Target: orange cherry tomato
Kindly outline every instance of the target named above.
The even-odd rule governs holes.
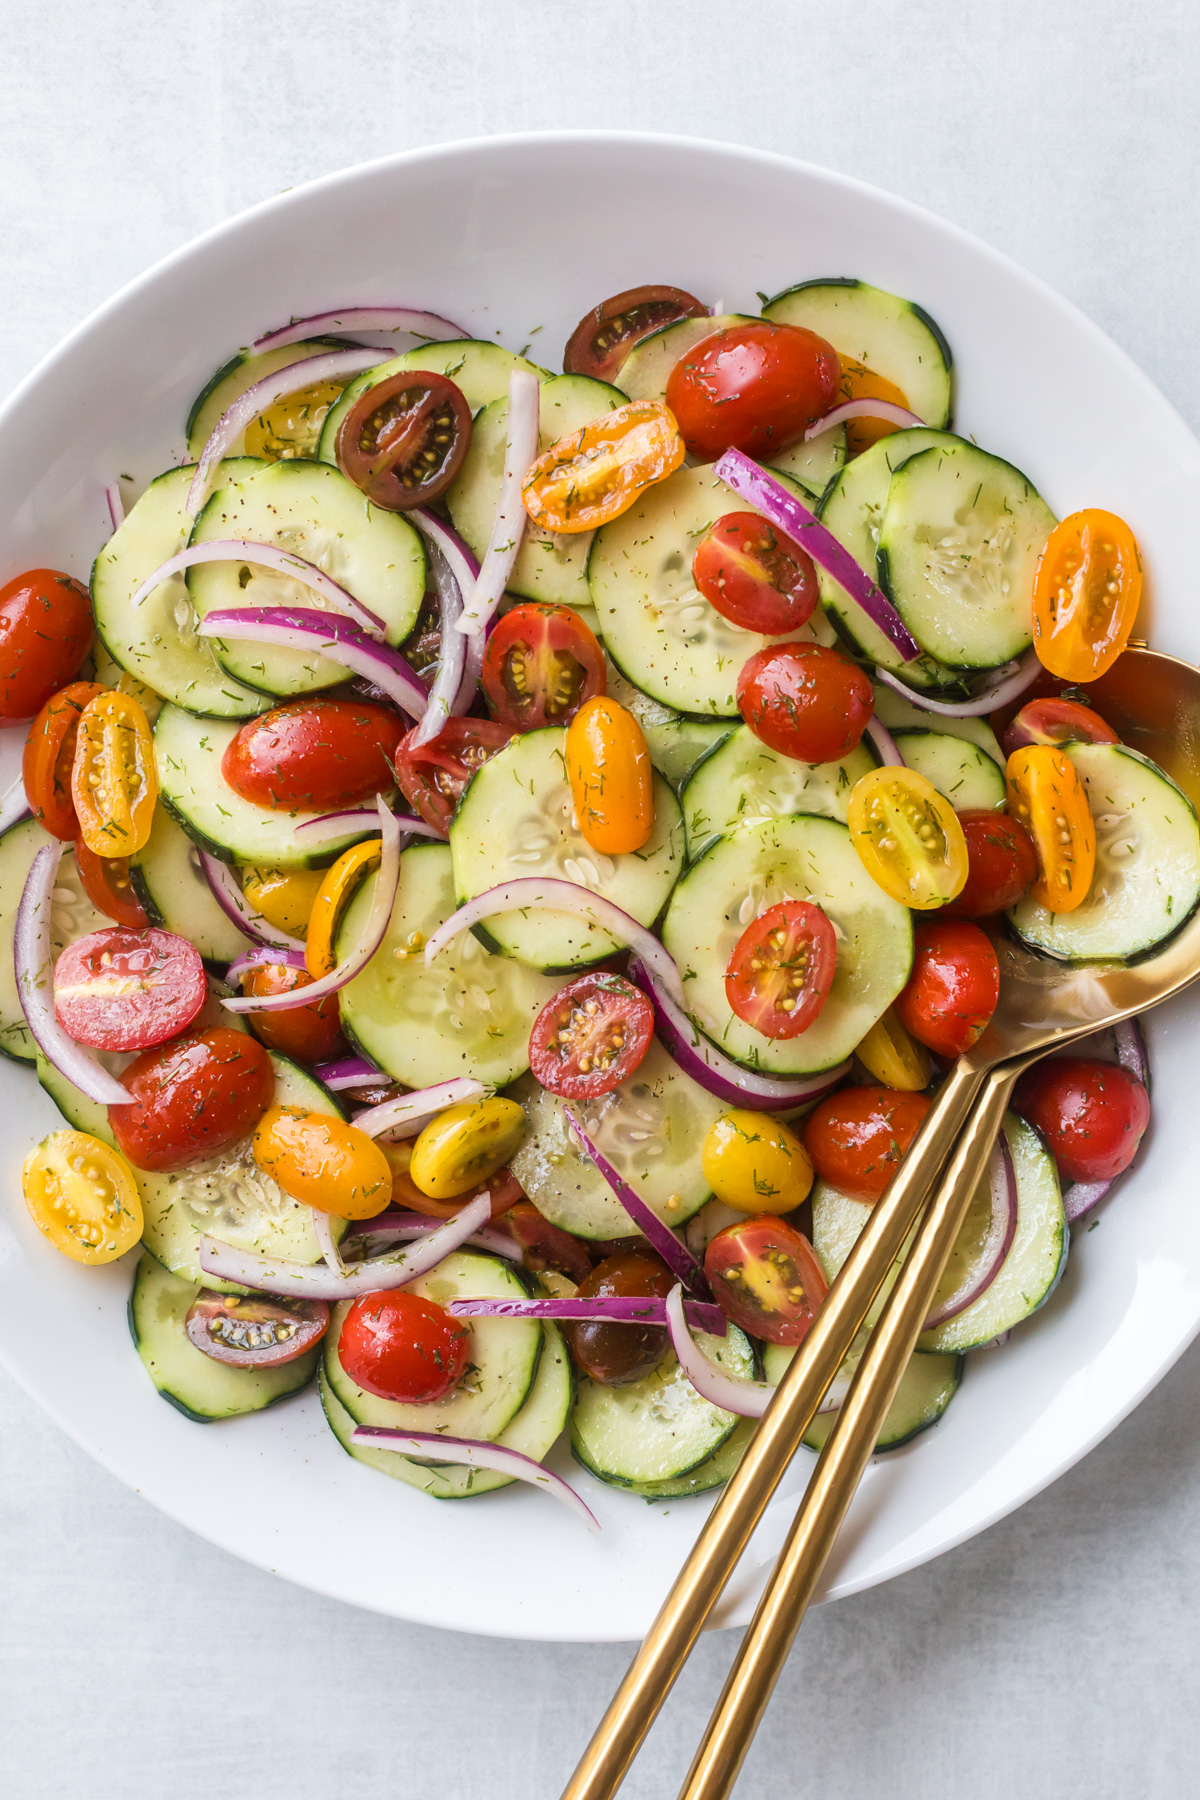
[[[315,979],[332,972],[336,965],[335,939],[346,909],[368,872],[379,865],[382,853],[380,839],[365,840],[346,850],[324,874],[311,908],[306,937],[305,957],[308,973]]]
[[[94,682],[75,682],[55,693],[40,710],[30,728],[23,755],[22,775],[27,798],[35,817],[52,836],[67,841],[75,840],[79,829],[71,794],[71,777],[76,748],[79,721],[85,707],[107,690]]]
[[[277,1050],[306,1065],[332,1060],[346,1052],[346,1046],[341,1032],[337,995],[333,994],[318,1002],[285,1010],[253,1012],[248,1015],[248,1021],[256,1037],[271,1050]],[[281,963],[258,965],[248,970],[243,985],[246,994],[263,995],[292,991],[312,984],[313,977],[304,969]]]
[[[837,404],[860,399],[880,399],[910,410],[907,395],[894,384],[859,361],[839,356],[841,371]],[[846,421],[847,454],[852,457],[862,452],[881,439],[902,428],[883,419],[865,417]]]
[[[567,729],[565,746],[568,777],[581,832],[592,848],[611,856],[640,850],[650,836],[654,823],[652,767],[643,730],[632,714],[610,697],[598,695],[585,703]]]
[[[294,1198],[322,1212],[348,1219],[370,1219],[386,1209],[392,1198],[392,1176],[388,1161],[380,1147],[364,1132],[338,1118],[297,1106],[274,1104],[263,1113],[254,1132],[253,1153],[258,1166]]]
[[[1072,911],[1083,903],[1094,877],[1096,847],[1095,830],[1086,791],[1075,765],[1064,751],[1048,744],[1019,747],[1007,760],[1008,810],[1026,827],[1033,839],[1040,870],[1029,896],[1057,914]]]
[[[1126,647],[1139,608],[1142,585],[1142,569],[1137,543],[1128,525],[1117,516],[1094,508],[1069,515],[1052,531],[1040,558],[1034,584],[1034,644],[1040,660],[1052,673],[1068,681],[1091,681],[1105,672]]]
[[[77,744],[72,773],[72,796],[82,839],[98,856],[126,857],[144,846],[149,838],[158,790],[153,740],[144,710],[136,700],[115,690],[107,690],[87,704],[79,718]]]
[[[686,451],[674,414],[660,401],[635,401],[607,413],[557,443],[534,463],[525,480],[523,495],[526,512],[534,524],[551,531],[570,534],[591,531],[625,512],[645,488],[664,479],[681,466]]]
[[[129,859],[97,856],[80,837],[75,843],[73,853],[81,884],[92,905],[119,924],[135,929],[146,928],[152,923],[133,887],[129,871]]]

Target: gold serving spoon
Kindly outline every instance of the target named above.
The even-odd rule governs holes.
[[[981,1040],[953,1066],[907,1156],[847,1258],[727,1487],[723,1490],[564,1793],[561,1800],[607,1800],[615,1793],[737,1563],[919,1214],[985,1083],[993,1073],[986,1123],[1008,1078],[1049,1050],[1135,1015],[1181,992],[1200,972],[1199,912],[1159,951],[1138,964],[1070,966],[1038,957],[1014,941],[1000,942],[1001,1002]],[[1105,677],[1089,686],[1086,697],[1126,742],[1160,764],[1200,809],[1200,671],[1174,657],[1139,647],[1127,650]],[[733,1761],[723,1752],[711,1770],[731,1785],[761,1713],[755,1712]],[[993,1126],[970,1135],[971,1153],[986,1155],[1004,1112],[1001,1105]],[[714,1800],[729,1789],[720,1785],[687,1789],[688,1800]],[[739,1686],[738,1716],[745,1721],[746,1687]],[[778,1667],[803,1614],[804,1596]],[[841,1511],[849,1501],[838,1486]]]

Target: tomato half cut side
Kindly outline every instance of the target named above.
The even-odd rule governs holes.
[[[621,292],[598,304],[581,319],[567,343],[563,359],[563,371],[611,383],[636,343],[651,333],[687,317],[707,318],[709,309],[694,296],[674,286],[648,285]]]
[[[117,690],[107,689],[86,705],[79,719],[71,785],[80,838],[100,856],[126,857],[144,846],[149,837],[159,792],[154,743],[145,712],[137,700]]]
[[[854,785],[846,815],[853,845],[871,878],[888,896],[914,910],[933,910],[959,895],[969,874],[969,858],[964,830],[946,798],[923,776],[907,767],[883,766],[870,771]]]
[[[1118,735],[1097,712],[1080,702],[1063,696],[1039,698],[1026,703],[1007,726],[1002,737],[1002,744],[1006,755],[1029,744],[1046,744],[1061,746],[1073,741],[1089,743],[1114,744],[1120,741]]]
[[[1054,674],[1072,682],[1087,682],[1105,673],[1127,645],[1141,601],[1142,567],[1136,539],[1124,519],[1100,509],[1086,509],[1066,517],[1052,530],[1040,558],[1033,585],[1034,643],[1041,663]]]
[[[433,829],[445,835],[467,784],[480,767],[509,743],[514,735],[512,728],[495,720],[451,718],[434,739],[417,748],[413,744],[415,729],[401,740],[395,759],[395,780],[409,805]]]
[[[1058,914],[1073,911],[1084,903],[1095,872],[1096,847],[1095,828],[1085,787],[1067,752],[1052,746],[1035,744],[1020,748],[1009,757],[1006,769],[1008,809],[1028,830],[1036,850],[1040,873],[1030,891],[1033,899]]]
[[[611,1092],[640,1066],[650,1046],[654,1028],[653,1005],[639,989],[620,975],[590,972],[566,984],[543,1008],[534,1023],[529,1042],[530,1070],[545,1089],[571,1099],[585,1100]]]
[[[406,370],[393,375],[366,389],[348,410],[338,430],[336,448],[337,465],[378,507],[401,512],[437,499],[451,485],[466,458],[472,434],[472,413],[463,393],[450,378],[432,371]]]
[[[277,1367],[298,1359],[325,1336],[329,1323],[328,1303],[311,1299],[285,1299],[259,1294],[240,1296],[201,1289],[185,1317],[185,1332],[193,1345],[214,1360],[240,1368]]]
[[[98,856],[79,838],[73,848],[75,863],[84,892],[93,905],[119,925],[139,930],[150,926],[151,921],[131,881],[129,859]]]
[[[54,968],[54,1003],[58,1021],[76,1042],[107,1051],[140,1051],[175,1037],[192,1023],[207,999],[207,982],[201,957],[189,941],[156,927],[134,930],[120,925],[88,934],[64,948]]]
[[[813,563],[804,550],[758,513],[738,512],[724,515],[710,529],[693,555],[693,578],[698,589],[720,615],[737,627],[763,635],[778,635],[800,629],[812,615],[820,595]]]
[[[488,639],[480,678],[492,716],[514,731],[523,732],[567,723],[586,700],[606,693],[606,668],[600,643],[574,610],[565,606],[527,603],[512,608],[498,623]]]
[[[591,531],[624,513],[644,489],[665,479],[684,463],[685,449],[673,413],[658,400],[638,400],[612,410],[558,441],[537,459],[525,477],[522,494],[526,512],[535,526],[553,532],[571,534]]]
[[[360,1387],[380,1397],[410,1404],[428,1403],[444,1398],[456,1385],[467,1367],[471,1340],[469,1321],[456,1319],[437,1303],[409,1291],[390,1291],[361,1296],[353,1303],[342,1325],[338,1346],[339,1359],[346,1374]]]
[[[115,1260],[139,1241],[144,1228],[143,1210],[138,1186],[125,1160],[109,1144],[79,1130],[54,1131],[31,1152],[22,1169],[23,1195],[32,1220],[56,1249],[81,1264],[98,1265]]]
[[[86,681],[73,683],[55,693],[40,710],[30,729],[23,753],[22,776],[31,812],[51,835],[67,842],[78,838],[79,826],[70,787],[80,718],[85,707],[106,691],[100,685]]]
[[[725,975],[726,996],[733,1011],[744,1022],[770,1039],[785,1040],[799,1036],[817,1018],[831,990],[836,967],[837,939],[832,923],[820,907],[810,902],[783,901],[767,909],[746,928],[736,945]]]
[[[828,1292],[823,1270],[808,1239],[780,1218],[767,1214],[731,1224],[710,1240],[703,1265],[716,1299],[731,1320],[753,1336],[776,1344],[797,1345],[803,1340]]]

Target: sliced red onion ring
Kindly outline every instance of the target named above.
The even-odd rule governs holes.
[[[739,450],[727,451],[714,466],[717,476],[802,547],[812,559],[833,576],[887,638],[904,661],[914,661],[922,652],[895,607],[828,529],[779,480]]]
[[[304,650],[316,650],[329,660],[373,681],[394,704],[414,718],[421,718],[427,706],[427,693],[407,661],[390,646],[380,643],[343,615],[294,608],[225,608],[208,613],[196,627],[199,636],[266,643]]]
[[[601,1526],[590,1508],[564,1479],[522,1453],[480,1440],[454,1438],[432,1433],[407,1432],[391,1428],[356,1426],[351,1434],[350,1443],[360,1447],[393,1451],[427,1462],[454,1463],[497,1472],[538,1487],[564,1504],[584,1521],[593,1535],[600,1535]]]
[[[599,1296],[594,1298],[480,1299],[463,1298],[447,1301],[447,1309],[452,1315],[461,1317],[490,1316],[658,1325],[667,1325],[666,1301],[654,1297],[640,1298]],[[685,1316],[692,1328],[716,1336],[727,1335],[727,1319],[719,1305],[687,1299],[684,1303]]]
[[[0,798],[0,835],[31,812],[26,794],[22,773],[18,772],[15,778]]]
[[[679,1237],[664,1224],[630,1184],[626,1182],[602,1154],[568,1107],[563,1105],[563,1116],[585,1153],[611,1188],[632,1221],[671,1270],[697,1294],[711,1300],[711,1292],[702,1267]]]
[[[855,419],[867,417],[880,419],[904,428],[921,427],[925,423],[918,415],[903,407],[885,400],[865,397],[844,402],[821,417],[805,431],[804,441],[809,441],[832,428]]]
[[[347,1273],[338,1245],[333,1236],[331,1215],[314,1208],[311,1209],[314,1233],[326,1267],[336,1275],[343,1276]]]
[[[381,863],[376,876],[371,906],[360,941],[347,957],[331,971],[303,987],[285,993],[245,996],[223,1000],[222,1005],[231,1012],[288,1010],[309,1005],[339,991],[372,959],[386,933],[399,882],[401,834],[395,818],[381,802],[379,807],[382,823]]]
[[[865,728],[865,734],[870,740],[883,766],[904,766],[904,758],[892,735],[876,718],[872,718]]]
[[[250,940],[279,949],[304,951],[304,941],[274,925],[251,906],[231,869],[209,852],[199,848],[198,853],[201,867],[213,896],[224,913]]]
[[[892,672],[877,667],[874,677],[901,695],[915,707],[941,716],[962,718],[982,716],[1010,703],[1032,685],[1042,668],[1034,649],[1030,649],[1015,666],[1010,664],[993,675],[992,680],[968,700],[954,703],[936,700],[923,692],[912,688]]]
[[[115,481],[105,488],[105,496],[113,531],[117,530],[124,521],[125,511],[119,485]]]
[[[715,1047],[697,1028],[654,971],[638,955],[629,964],[628,977],[648,995],[655,1007],[657,1034],[672,1057],[691,1078],[723,1102],[753,1110],[784,1110],[817,1099],[832,1089],[850,1071],[850,1060],[819,1074],[792,1078],[762,1076],[737,1064]]]
[[[390,1210],[370,1220],[356,1223],[352,1235],[355,1242],[378,1236],[404,1241],[420,1238],[430,1231],[439,1228],[445,1221],[439,1217],[414,1214],[406,1211]],[[475,1230],[465,1242],[465,1246],[477,1248],[512,1261],[523,1261],[523,1250],[513,1237],[487,1224]],[[348,1245],[350,1237],[343,1241]]]
[[[256,354],[301,341],[348,332],[408,333],[429,343],[470,338],[470,332],[438,315],[418,309],[388,306],[377,307],[355,306],[327,311],[296,320],[256,340],[251,347]]]
[[[449,1220],[416,1239],[410,1248],[392,1252],[348,1268],[340,1275],[323,1265],[277,1260],[242,1251],[211,1236],[200,1237],[199,1262],[204,1272],[249,1288],[288,1297],[312,1297],[332,1301],[355,1298],[362,1294],[399,1288],[433,1268],[491,1218],[491,1202],[488,1193],[481,1193]]]
[[[479,575],[456,626],[459,631],[468,635],[482,634],[501,598],[519,552],[527,521],[522,495],[524,480],[539,451],[540,385],[537,376],[526,370],[515,369],[510,373],[508,430],[502,479],[494,523]]]
[[[386,352],[365,348],[346,348],[291,363],[275,370],[242,393],[223,413],[206,441],[188,492],[186,510],[195,518],[209,495],[213,469],[245,429],[264,411],[285,397],[315,383],[349,378],[386,359]]]
[[[363,1057],[349,1057],[317,1065],[312,1072],[323,1085],[334,1092],[374,1085],[389,1079],[384,1072]]]
[[[250,540],[228,539],[211,541],[187,547],[159,566],[136,590],[130,603],[134,607],[140,606],[148,595],[171,576],[207,562],[240,562],[261,566],[301,582],[323,596],[334,609],[333,613],[317,615],[329,619],[353,619],[370,638],[383,638],[385,631],[384,621],[317,566],[296,555],[277,546]],[[266,611],[289,609],[260,609]]]
[[[432,513],[423,508],[413,508],[408,516],[431,544],[438,549],[448,565],[463,598],[472,592],[479,577],[480,566],[473,553],[461,538]],[[478,688],[485,645],[484,634],[475,634],[465,639],[465,653],[460,688],[450,710],[455,717],[469,711]]]
[[[302,968],[306,967],[305,953],[301,950],[264,946],[260,946],[244,953],[228,966],[224,980],[231,986],[240,984],[244,975],[253,967],[282,965]]]
[[[1150,1066],[1144,1034],[1137,1018],[1123,1021],[1114,1028],[1113,1035],[1117,1061],[1149,1090],[1150,1084]],[[1068,1224],[1074,1223],[1099,1202],[1122,1177],[1118,1176],[1098,1181],[1074,1183],[1063,1192],[1063,1205]],[[1084,1052],[1084,1044],[1075,1048]]]
[[[522,911],[538,906],[575,913],[594,922],[637,954],[682,1008],[684,1000],[681,978],[674,960],[654,934],[613,902],[577,884],[561,878],[519,877],[484,891],[460,907],[430,937],[425,948],[425,962],[429,966],[456,936],[484,919],[506,911]]]
[[[375,809],[353,808],[322,815],[301,822],[295,827],[297,834],[304,833],[307,842],[311,841],[314,847],[327,838],[339,837],[356,830],[372,835],[379,827],[379,815]],[[444,834],[417,817],[410,815],[396,814],[396,821],[402,833],[421,835],[444,842]]]
[[[666,1320],[672,1346],[682,1370],[701,1397],[720,1409],[744,1417],[762,1417],[777,1389],[766,1383],[732,1376],[716,1367],[695,1342],[689,1329],[682,1287],[676,1284],[665,1302]]]
[[[991,1218],[988,1233],[973,1264],[966,1270],[958,1288],[928,1315],[923,1329],[933,1330],[964,1311],[988,1289],[999,1273],[1011,1249],[1018,1218],[1018,1195],[1016,1178],[1010,1148],[1002,1132],[993,1148],[989,1164],[991,1195]]]
[[[43,846],[35,855],[18,904],[14,936],[14,970],[18,994],[28,1027],[37,1045],[56,1069],[88,1098],[102,1105],[131,1103],[134,1097],[89,1051],[75,1042],[58,1022],[53,1005],[53,961],[51,945],[52,896],[65,844],[56,840]]]
[[[381,1103],[356,1115],[354,1121],[355,1126],[375,1138],[386,1132],[397,1132],[402,1136],[415,1135],[429,1119],[451,1106],[482,1098],[494,1091],[491,1087],[472,1078],[458,1077]]]
[[[412,747],[417,748],[435,738],[453,713],[462,689],[467,640],[456,628],[464,607],[459,585],[438,546],[430,544],[428,553],[433,582],[439,605],[440,645],[435,677],[429,690],[427,706],[412,740]]]

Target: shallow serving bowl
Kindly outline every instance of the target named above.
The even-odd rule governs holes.
[[[944,328],[958,364],[957,428],[1027,471],[1058,514],[1093,504],[1127,516],[1140,539],[1150,581],[1149,633],[1158,647],[1200,661],[1200,619],[1193,600],[1194,521],[1200,511],[1200,447],[1162,395],[1098,329],[1043,285],[962,232],[894,198],[820,169],[729,146],[665,137],[580,133],[478,141],[415,152],[336,175],[266,203],[169,258],[102,308],[37,369],[0,412],[1,581],[34,564],[61,566],[84,578],[108,529],[104,484],[125,473],[139,485],[182,456],[188,403],[217,364],[271,326],[341,303],[424,306],[553,366],[578,317],[601,297],[647,281],[670,281],[733,310],[757,311],[756,297],[809,277],[855,275],[920,301]],[[18,1171],[30,1144],[62,1121],[26,1069],[0,1064],[0,1356],[19,1381],[89,1453],[165,1512],[235,1554],[321,1592],[407,1619],[502,1636],[575,1640],[633,1639],[646,1629],[710,1502],[691,1499],[652,1507],[596,1482],[555,1453],[604,1522],[599,1541],[539,1495],[517,1487],[469,1504],[438,1503],[349,1461],[325,1427],[315,1390],[269,1413],[207,1428],[188,1422],[155,1394],[131,1345],[124,1316],[131,1266],[85,1271],[50,1250],[25,1216]],[[943,1424],[871,1467],[827,1577],[827,1597],[863,1589],[943,1552],[1015,1508],[1081,1457],[1139,1402],[1200,1329],[1200,1210],[1194,1205],[1187,1039],[1200,1015],[1200,995],[1154,1017],[1155,1119],[1135,1171],[1075,1248],[1058,1294],[1002,1351],[976,1354]],[[722,1623],[744,1622],[812,1460],[802,1451],[719,1615]],[[711,228],[734,216],[734,235]]]

